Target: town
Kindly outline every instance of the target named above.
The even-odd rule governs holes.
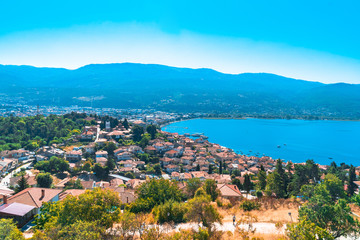
[[[307,194],[307,200],[315,196],[315,191],[305,187],[330,182],[341,188],[333,195],[334,199],[348,195],[357,197],[360,181],[356,181],[360,173],[360,167],[333,164],[329,166],[318,165],[309,159],[306,163],[298,164],[273,159],[267,156],[251,156],[238,154],[230,149],[208,141],[207,137],[201,134],[180,134],[161,131],[160,125],[189,117],[163,113],[147,114],[119,117],[71,112],[63,115],[16,117],[12,116],[0,119],[4,122],[10,118],[14,129],[7,125],[1,131],[13,131],[0,138],[0,173],[1,177],[0,194],[2,198],[0,208],[0,218],[11,219],[24,232],[24,236],[33,237],[35,232],[44,229],[44,223],[39,223],[50,203],[62,202],[91,193],[87,191],[111,191],[119,200],[118,208],[134,213],[152,212],[158,223],[170,222],[179,224],[201,218],[202,227],[209,229],[208,234],[212,239],[216,239],[215,224],[228,221],[234,224],[225,228],[224,232],[230,232],[244,237],[255,236],[255,231],[251,226],[257,222],[253,217],[231,209],[242,209],[243,212],[258,211],[257,219],[262,217],[260,207],[269,205],[268,214],[278,215],[279,221],[275,223],[266,223],[280,233],[276,237],[286,236],[285,223],[297,222],[298,209],[304,202],[303,196]],[[146,187],[150,188],[151,184],[165,184],[163,181],[173,184],[181,196],[176,201],[187,199],[190,204],[201,195],[201,188],[211,200],[202,199],[203,203],[216,202],[216,207],[223,212],[222,216],[215,214],[212,219],[202,219],[202,214],[185,218],[185,212],[180,220],[169,217],[171,210],[167,210],[169,215],[161,218],[161,204],[174,204],[164,200],[157,203],[143,196]],[[28,132],[34,131],[35,138],[25,142],[17,138],[17,143],[5,137],[20,134],[19,131]],[[285,199],[290,207],[282,209],[281,215],[275,206],[280,199]],[[43,133],[39,133],[27,123],[28,118],[44,125],[38,127]],[[354,218],[347,233],[353,234],[358,223]],[[48,132],[62,130],[58,127],[67,128],[63,135],[54,133],[50,139]],[[133,238],[141,237],[143,231],[138,227],[138,234],[132,233]],[[56,122],[57,126],[46,126],[46,120]],[[131,239],[129,233],[122,233],[123,237],[118,239]],[[258,232],[263,238],[268,239],[263,231],[259,227]],[[162,234],[176,232],[176,226],[171,230],[163,231]],[[158,186],[155,194],[160,194],[162,186]],[[274,220],[262,218],[261,222],[269,222]],[[355,204],[351,211],[359,211]],[[241,226],[248,223],[248,227]]]

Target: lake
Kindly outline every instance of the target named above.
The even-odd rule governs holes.
[[[300,163],[312,158],[317,163],[329,165],[333,161],[339,164],[343,162],[357,166],[360,166],[360,122],[356,121],[327,121],[323,120],[315,121],[301,120],[263,119],[194,119],[192,120],[183,121],[173,123],[162,128],[162,130],[170,132],[176,132],[180,134],[189,133],[202,133],[209,137],[209,141],[232,149],[236,152],[242,154],[249,154],[249,156],[260,156],[264,155],[269,156],[275,159],[280,158],[285,160]]]

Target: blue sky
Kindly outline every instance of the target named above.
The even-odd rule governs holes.
[[[360,83],[360,1],[316,0],[271,1],[267,0],[227,1],[140,1],[136,0],[128,1],[81,1],[35,1],[2,1],[0,11],[0,64],[32,65],[36,66],[76,68],[91,63],[129,62],[154,63],[193,68],[207,67],[228,73],[257,72],[268,72],[286,76],[314,81]]]

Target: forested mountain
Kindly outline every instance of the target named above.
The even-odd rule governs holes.
[[[57,68],[39,68],[28,66],[16,66],[0,65],[0,81],[2,86],[0,90],[0,96],[13,97],[19,97],[29,104],[56,105],[72,105],[102,107],[131,108],[155,108],[161,110],[185,112],[236,113],[248,116],[307,116],[332,117],[348,119],[360,119],[360,85],[340,83],[336,84],[326,84],[288,78],[272,74],[260,73],[225,74],[209,69],[199,69],[179,68],[160,65],[146,64],[123,63],[121,64],[92,64],[73,70]],[[339,79],[340,82],[347,79]]]

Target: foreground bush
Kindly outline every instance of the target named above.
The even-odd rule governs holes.
[[[259,203],[252,201],[246,200],[240,204],[240,208],[244,210],[245,211],[259,210],[261,206],[260,203]]]
[[[171,200],[154,208],[153,211],[154,218],[161,224],[166,222],[170,223],[168,222],[180,223],[185,221],[185,215],[187,211],[187,208],[186,208],[184,203],[182,203],[178,202]]]

